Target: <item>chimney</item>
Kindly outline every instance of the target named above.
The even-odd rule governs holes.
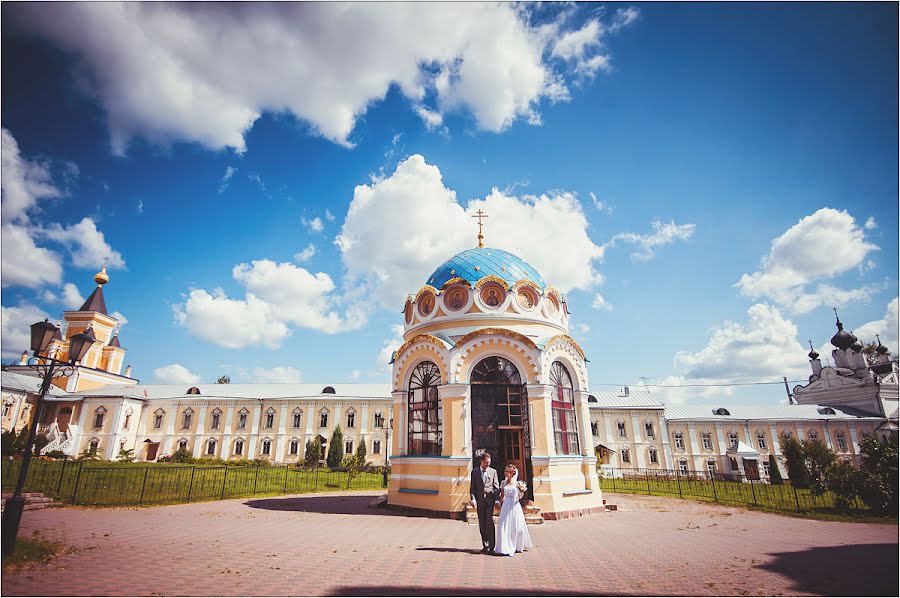
[[[132,367],[130,364],[126,366],[126,367],[124,375],[127,377],[131,377]]]
[[[630,387],[626,386],[624,388],[624,396],[629,396],[629,388]]]

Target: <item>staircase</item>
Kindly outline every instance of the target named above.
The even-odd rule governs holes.
[[[24,510],[35,510],[63,506],[51,497],[47,497],[41,493],[31,493],[23,492],[22,496],[25,500]],[[3,493],[0,499],[0,513],[5,509],[6,500],[12,496],[12,493]]]
[[[534,505],[531,501],[527,501],[523,507],[526,524],[533,525],[543,524],[544,520],[540,513],[540,508]],[[478,525],[477,508],[469,502],[466,507],[466,522]],[[495,506],[493,518],[496,525],[499,521],[499,507]]]
[[[66,432],[61,431],[56,421],[50,424],[48,431],[48,443],[40,452],[41,456],[54,451],[60,451],[70,456],[73,456],[74,446],[74,438],[77,427],[71,424],[67,427],[70,429]]]

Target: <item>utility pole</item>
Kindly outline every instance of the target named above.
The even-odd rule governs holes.
[[[794,400],[793,396],[789,388],[788,383],[786,376],[783,379],[785,388],[789,402],[789,404],[796,404]]]

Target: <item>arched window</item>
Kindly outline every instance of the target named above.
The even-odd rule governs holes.
[[[440,369],[433,362],[422,362],[416,366],[410,376],[408,388],[408,455],[440,455],[442,451],[442,406],[437,387],[441,381]]]
[[[715,410],[714,411],[714,415],[725,416],[730,416],[730,412],[727,409],[723,408],[719,408]]]
[[[766,434],[762,431],[758,431],[756,435],[757,437],[758,448],[763,449],[767,449]]]
[[[645,430],[645,434],[647,438],[654,438],[655,435],[652,421],[646,420],[644,423]]]
[[[94,428],[102,428],[104,422],[104,418],[107,411],[105,407],[101,406],[95,410]]]
[[[211,418],[210,428],[216,430],[214,429],[219,429],[220,423],[220,419],[222,411],[218,408],[215,408],[212,413]]]
[[[376,411],[374,414],[374,427],[379,428],[384,428],[384,417],[380,411]]]
[[[716,474],[717,469],[716,460],[714,459],[708,459],[707,462],[707,470],[711,476]]]
[[[703,448],[706,450],[712,450],[712,446],[711,435],[709,431],[703,431],[701,436],[702,440]]]
[[[630,453],[628,448],[624,446],[621,450],[621,459],[622,463],[630,463]]]
[[[189,407],[183,411],[183,418],[182,429],[188,429],[191,427],[193,412],[193,410]]]
[[[345,454],[352,455],[353,453],[353,440],[346,440],[345,443]]]
[[[617,420],[617,430],[619,438],[626,438],[627,434],[626,425],[624,420]]]
[[[271,454],[271,439],[265,438],[262,442],[262,446],[261,453],[267,456]]]
[[[839,430],[836,434],[836,438],[838,446],[840,451],[847,451],[847,446],[844,432]]]
[[[731,447],[736,447],[738,443],[738,437],[737,433],[732,431],[733,432],[729,432],[728,436],[729,440],[729,443]]]
[[[247,420],[249,412],[246,408],[242,408],[238,413],[238,423],[237,428],[240,429],[246,428],[247,424]]]
[[[568,371],[562,363],[557,361],[552,364],[550,372],[550,383],[554,387],[551,404],[556,452],[561,455],[580,453],[574,402],[574,385]]]
[[[686,459],[682,459],[678,462],[680,473],[685,475],[688,474],[688,463]]]
[[[677,431],[673,433],[674,444],[676,449],[684,450],[685,446],[684,443],[683,432]]]
[[[198,387],[190,387],[186,392],[186,394],[191,395],[201,395],[200,391]]]
[[[598,402],[597,398],[593,395],[589,395],[588,398],[588,402],[591,403],[598,403]]]
[[[299,455],[299,439],[295,438],[292,438],[289,443],[289,455]]]
[[[293,428],[299,428],[301,424],[302,415],[302,411],[300,408],[296,408],[292,413],[293,418],[292,425]]]
[[[592,420],[591,424],[592,436],[598,436],[598,422]]]
[[[318,427],[323,428],[328,426],[328,421],[329,411],[324,407],[320,412],[320,423]]]
[[[658,452],[656,448],[654,447],[650,447],[649,450],[649,459],[650,463],[654,464],[658,464]]]
[[[818,432],[815,430],[811,430],[809,433],[809,439],[810,441],[814,441],[818,440]]]
[[[351,408],[346,412],[347,419],[347,423],[346,428],[355,428],[355,410]]]
[[[129,430],[130,426],[131,419],[134,411],[132,407],[129,407],[125,414],[125,417],[123,425],[123,430]]]
[[[321,392],[321,394],[336,394],[334,387],[330,386],[325,386]]]
[[[237,438],[234,443],[234,455],[239,456],[243,455],[244,443],[243,438]]]
[[[94,455],[98,454],[100,439],[95,437],[90,440],[89,447],[90,454]]]
[[[179,442],[179,450],[184,451],[186,451],[188,446],[188,441],[186,438],[182,438]]]
[[[518,386],[522,385],[520,374],[514,364],[508,360],[501,357],[492,356],[494,357],[488,357],[479,362],[473,370],[471,377],[471,383],[478,384],[491,384],[514,385]]]
[[[274,420],[276,412],[274,408],[270,407],[266,413],[265,428],[274,428]]]
[[[210,439],[207,444],[207,455],[212,456],[214,456],[216,451],[216,446],[217,444],[216,439]]]
[[[154,412],[154,420],[153,429],[159,429],[162,427],[164,415],[165,415],[165,412],[161,407]]]

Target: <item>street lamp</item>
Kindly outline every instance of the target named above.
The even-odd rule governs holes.
[[[69,340],[69,361],[62,361],[50,357],[47,351],[51,341],[58,330],[56,326],[46,320],[31,325],[31,348],[34,354],[29,365],[41,376],[42,382],[39,395],[33,412],[18,478],[13,496],[7,500],[2,517],[2,555],[6,556],[14,552],[18,530],[25,502],[22,493],[31,460],[37,427],[42,414],[43,402],[54,378],[72,376],[75,372],[75,367],[84,357],[96,339],[91,328],[86,331],[72,336]]]

